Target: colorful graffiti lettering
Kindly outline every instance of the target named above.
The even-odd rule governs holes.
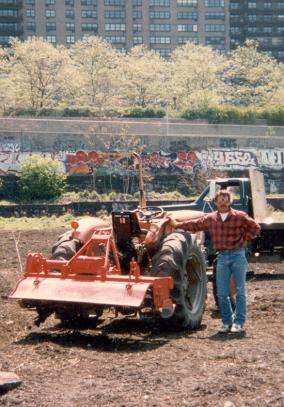
[[[267,169],[274,169],[278,170],[284,168],[284,149],[264,149],[260,150],[252,149],[207,149],[209,150],[191,151],[193,150],[169,153],[153,151],[142,154],[143,167],[151,173],[155,174],[159,171],[163,171],[163,174],[170,172],[193,174],[200,169],[208,169],[213,168],[223,170],[228,170],[252,168]],[[56,153],[48,152],[22,152],[15,146],[9,150],[7,145],[1,145],[0,152],[0,174],[4,175],[7,174],[20,172],[22,162],[28,157],[36,154],[57,160],[63,164],[67,175],[86,175],[94,172],[98,175],[115,175],[120,176],[132,174],[135,172],[129,152],[113,152],[109,153],[105,152],[79,150],[73,153],[60,152]]]

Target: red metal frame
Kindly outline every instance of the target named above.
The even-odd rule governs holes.
[[[137,262],[133,259],[130,263],[130,271],[128,275],[122,274],[117,248],[110,229],[102,229],[95,232],[90,240],[68,261],[62,260],[50,260],[37,253],[32,253],[27,256],[26,269],[23,277],[12,292],[10,297],[35,301],[85,302],[100,305],[141,307],[148,289],[152,286],[154,308],[159,311],[165,308],[175,309],[170,297],[170,291],[174,286],[172,277],[150,277],[141,275],[140,268]],[[100,248],[105,252],[100,255],[94,255]],[[110,253],[113,259],[113,265],[110,261]]]

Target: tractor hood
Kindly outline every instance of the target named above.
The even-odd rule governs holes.
[[[203,216],[204,216],[204,212],[200,211],[188,210],[178,210],[176,211],[168,211],[167,214],[172,218],[175,220],[179,221],[192,220],[197,219]]]

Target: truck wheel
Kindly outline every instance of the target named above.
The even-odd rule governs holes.
[[[51,259],[56,260],[67,260],[71,259],[80,248],[82,246],[80,242],[72,237],[72,231],[69,231],[65,233],[61,235],[60,235],[56,243],[53,245]]]
[[[171,276],[174,281],[174,287],[171,291],[170,296],[175,305],[175,311],[173,316],[168,319],[163,320],[168,328],[181,329],[196,329],[200,326],[205,306],[207,290],[207,282],[205,261],[202,253],[196,242],[193,242],[188,232],[176,232],[167,236],[163,241],[159,251],[154,256],[152,260],[153,269],[151,273],[155,276]]]

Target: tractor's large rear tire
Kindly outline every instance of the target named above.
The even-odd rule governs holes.
[[[153,276],[171,276],[174,281],[174,287],[171,291],[171,298],[175,305],[175,311],[173,316],[167,319],[163,320],[168,328],[177,329],[196,329],[200,326],[204,310],[207,293],[207,281],[205,260],[202,252],[195,241],[194,242],[188,232],[176,232],[167,236],[163,241],[160,249],[152,259],[153,271]]]
[[[70,260],[80,248],[82,245],[78,240],[74,239],[72,235],[72,231],[69,231],[65,233],[61,235],[60,235],[57,241],[52,247],[52,252],[51,259],[56,260]]]

